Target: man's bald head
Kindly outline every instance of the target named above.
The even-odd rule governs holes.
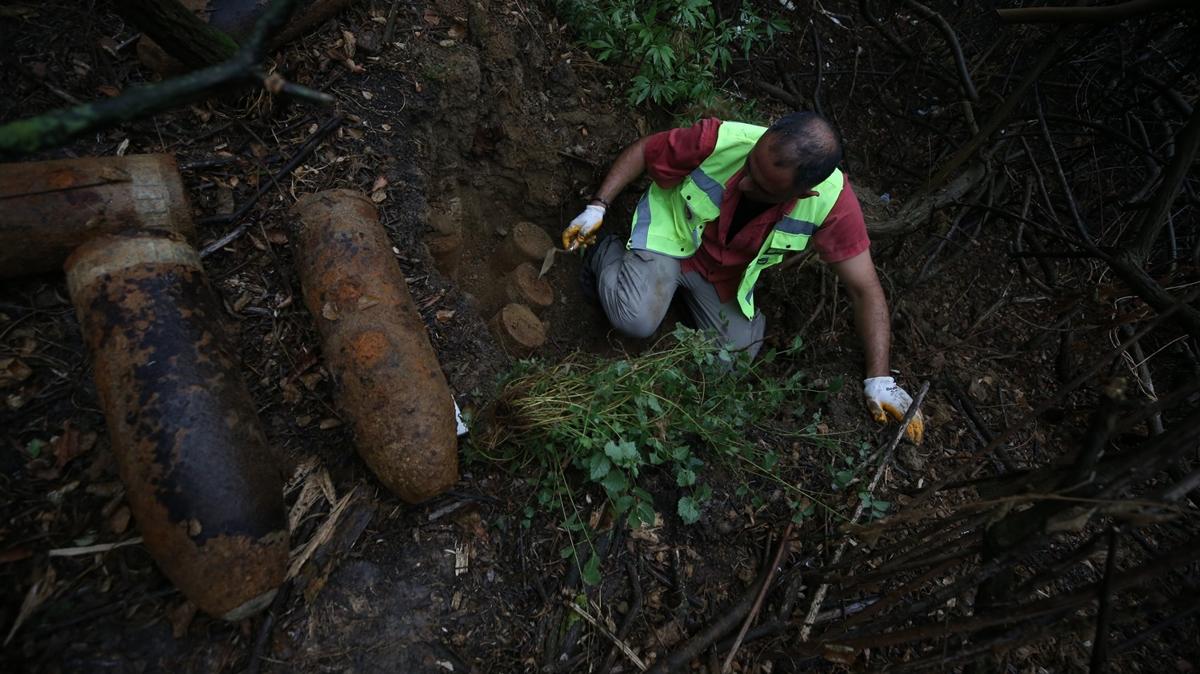
[[[835,128],[823,117],[813,112],[797,112],[785,116],[769,127],[763,139],[769,141],[776,166],[791,168],[794,176],[793,184],[796,189],[803,191],[813,188],[831,175],[843,157],[842,143]]]

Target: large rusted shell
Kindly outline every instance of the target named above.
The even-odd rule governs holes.
[[[0,164],[0,278],[60,270],[64,261],[75,247],[97,234],[133,227],[170,229],[190,237],[194,231],[189,208],[174,158],[170,155],[157,154],[120,157],[86,158],[24,163]]]
[[[69,289],[94,366],[97,389],[128,500],[146,547],[168,578],[194,603],[209,614],[233,621],[267,606],[284,579],[288,557],[288,539],[280,473],[273,464],[247,389],[238,376],[239,365],[220,323],[220,306],[208,285],[196,252],[176,233],[143,230],[104,235],[81,246],[66,262]]]
[[[391,252],[391,244],[370,199],[354,191],[337,189],[302,197],[292,209],[299,222],[293,248],[306,304],[321,332],[325,362],[335,381],[338,404],[353,423],[358,452],[384,485],[408,503],[418,503],[449,489],[458,479],[456,428],[451,395],[422,321],[413,303],[403,275]]]

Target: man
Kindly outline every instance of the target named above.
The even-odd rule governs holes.
[[[753,357],[761,347],[766,318],[754,306],[754,287],[762,270],[782,261],[784,254],[804,249],[810,241],[846,287],[854,305],[856,327],[866,355],[864,393],[870,414],[879,422],[902,418],[912,399],[889,375],[890,323],[886,301],[872,261],[862,212],[848,181],[836,167],[843,155],[840,141],[833,127],[816,113],[802,112],[786,116],[768,128],[707,118],[690,127],[646,136],[623,150],[584,211],[562,233],[563,244],[568,250],[593,243],[609,203],[645,170],[654,181],[635,209],[630,240],[623,248],[615,237],[605,237],[585,259],[585,283],[594,284],[600,304],[616,330],[641,339],[656,332],[676,291],[680,291],[699,328],[714,330],[730,348],[746,349]],[[906,429],[909,438],[920,443],[924,429],[919,412]]]

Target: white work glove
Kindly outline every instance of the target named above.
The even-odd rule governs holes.
[[[864,393],[866,404],[871,415],[877,422],[886,423],[891,419],[898,421],[902,420],[912,402],[911,396],[895,383],[894,378],[890,376],[884,376],[864,379]],[[923,441],[924,423],[919,409],[910,421],[905,431],[908,438],[915,444],[919,444]]]
[[[602,223],[606,207],[592,204],[586,207],[583,212],[574,219],[562,233],[562,243],[565,250],[571,251],[581,246],[585,247],[592,244]]]

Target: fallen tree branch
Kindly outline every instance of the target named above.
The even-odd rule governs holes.
[[[795,523],[789,522],[782,536],[776,553],[771,563],[753,606],[747,615],[731,648],[720,670],[722,674],[729,672],[732,663],[742,643],[751,624],[760,612],[766,593],[773,579],[782,558],[790,542],[790,537]]]
[[[941,14],[921,4],[915,0],[905,0],[905,4],[921,17],[934,24],[942,34],[951,50],[954,58],[964,93],[971,102],[978,102],[979,97],[970,75],[962,49],[954,30]]]
[[[750,585],[735,604],[721,611],[718,618],[705,627],[702,631],[687,641],[677,650],[658,660],[650,671],[650,674],[666,674],[685,668],[691,660],[697,657],[713,643],[734,629],[751,608],[757,596],[760,583],[756,582]],[[766,569],[763,574],[764,580],[770,570]]]
[[[1183,0],[1131,0],[1118,5],[1083,7],[1038,7],[1003,9],[997,10],[998,18],[1008,23],[1107,23],[1116,22],[1153,12],[1185,6],[1190,3]]]
[[[1055,33],[1050,39],[1049,43],[1025,77],[981,127],[979,132],[960,148],[926,184],[922,189],[921,193],[931,193],[940,187],[965,163],[1004,125],[1046,68],[1054,62],[1063,50],[1065,41],[1061,33]]]
[[[925,381],[922,385],[915,398],[901,421],[897,430],[889,444],[882,452],[880,462],[871,481],[866,490],[868,494],[873,495],[881,479],[886,468],[890,463],[896,447],[904,436],[908,424],[919,410],[929,389],[929,382]],[[829,583],[825,582],[819,587],[800,630],[799,641],[803,642],[807,641],[829,587]],[[851,539],[846,535],[835,553],[832,564],[838,563]],[[861,499],[848,523],[854,525],[865,509],[866,501]]]
[[[1177,136],[1175,153],[1164,172],[1162,182],[1151,203],[1150,207],[1139,221],[1135,230],[1137,238],[1131,246],[1134,260],[1143,264],[1149,259],[1152,247],[1160,234],[1167,220],[1167,216],[1193,164],[1200,146],[1200,112],[1194,109],[1185,127]]]
[[[200,68],[216,64],[233,57],[238,50],[238,44],[227,34],[199,18],[177,0],[117,0],[114,4],[117,12],[171,55],[190,68]]]
[[[118,97],[51,112],[0,126],[0,157],[15,156],[62,145],[74,137],[176,107],[242,86],[259,83],[273,93],[285,92],[313,102],[330,103],[334,100],[329,95],[285,82],[276,75],[266,76],[258,66],[265,54],[268,37],[285,24],[295,4],[295,0],[275,0],[260,18],[250,39],[229,59],[219,64],[153,85],[137,87]]]

